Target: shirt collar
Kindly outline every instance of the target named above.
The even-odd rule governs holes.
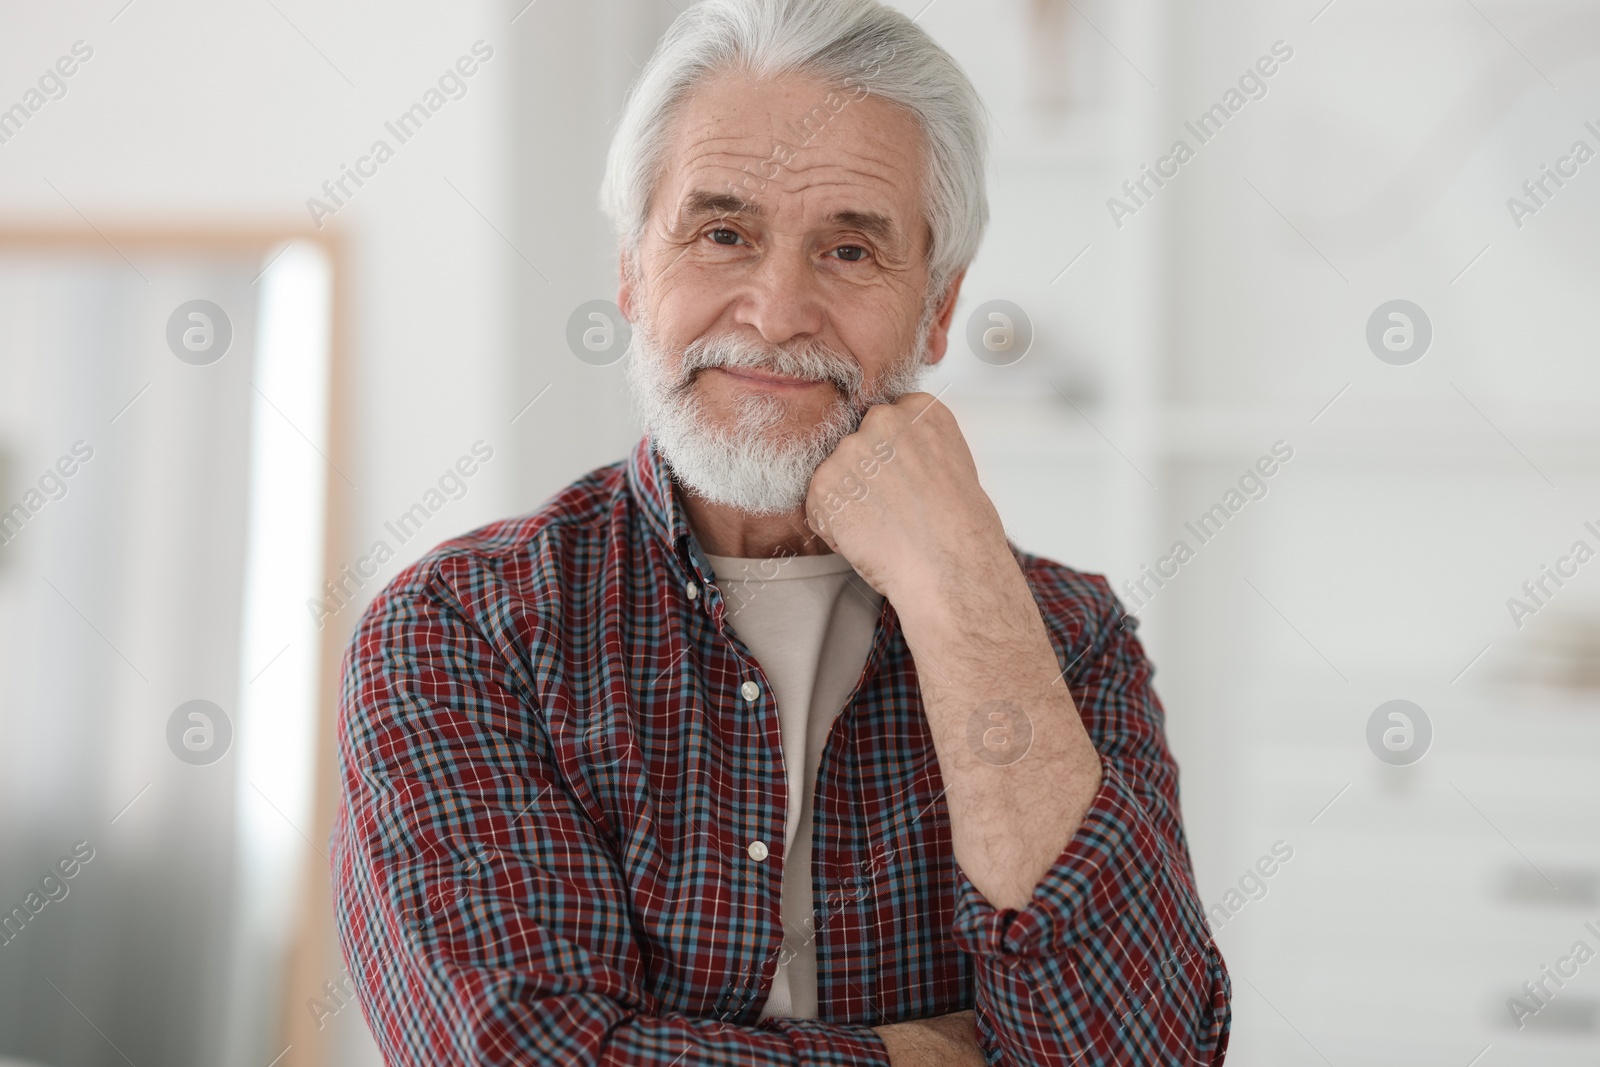
[[[685,517],[671,473],[670,466],[646,434],[635,446],[627,462],[627,480],[631,494],[649,529],[671,548],[670,554],[688,576],[692,576],[706,592],[715,617],[720,622],[722,610],[720,592],[715,589],[716,576]],[[880,636],[891,637],[898,631],[897,614],[886,599],[881,608]],[[876,646],[868,664],[875,663]]]
[[[714,575],[684,515],[668,464],[647,434],[635,446],[627,464],[629,488],[649,527],[671,547],[674,558],[703,584],[714,582]]]

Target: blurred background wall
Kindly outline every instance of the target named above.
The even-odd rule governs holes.
[[[1581,968],[1517,1026],[1510,1003],[1600,923],[1600,566],[1574,547],[1600,551],[1600,371],[1594,331],[1600,276],[1600,5],[1549,0],[1177,4],[1150,0],[915,0],[901,5],[959,58],[994,111],[993,225],[964,288],[951,355],[927,383],[959,416],[1009,530],[1023,546],[1110,578],[1140,622],[1167,711],[1200,889],[1235,980],[1232,1064],[1584,1064],[1600,1050],[1600,963]],[[667,0],[471,0],[456,4],[108,2],[0,7],[0,109],[0,187],[0,507],[28,512],[0,547],[0,907],[30,916],[0,948],[0,1054],[42,1064],[375,1064],[327,919],[330,665],[365,601],[406,562],[442,539],[538,502],[633,443],[621,366],[577,359],[565,339],[575,309],[615,295],[615,250],[593,200],[609,132],[629,81],[676,10]],[[223,309],[235,338],[213,363],[185,361],[165,332],[180,306],[202,298]],[[183,704],[199,698],[221,711],[234,735],[212,762],[185,760]],[[969,346],[1000,311],[1033,338],[1023,358]],[[95,450],[55,495],[46,475],[80,440]],[[457,489],[440,476],[480,442],[493,456]],[[391,525],[421,502],[426,519],[397,536]]]

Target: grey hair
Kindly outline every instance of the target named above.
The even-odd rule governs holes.
[[[632,271],[665,159],[671,126],[693,89],[721,73],[737,71],[757,78],[799,73],[863,96],[874,94],[909,111],[923,132],[927,170],[924,182],[924,210],[931,235],[929,300],[936,299],[975,255],[989,215],[985,189],[988,119],[979,95],[953,58],[907,16],[875,0],[701,0],[676,17],[633,85],[610,146],[599,200],[623,247],[625,270]]]

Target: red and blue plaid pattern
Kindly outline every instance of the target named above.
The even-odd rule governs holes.
[[[911,656],[887,602],[860,682],[830,731],[815,786],[813,867],[819,1019],[757,1019],[784,945],[780,906],[786,791],[778,716],[761,669],[724,620],[726,604],[675,500],[666,467],[644,439],[629,459],[586,475],[531,515],[494,523],[441,545],[397,576],[363,614],[345,658],[338,735],[343,794],[331,840],[338,932],[372,1032],[391,1067],[455,1064],[887,1065],[885,1047],[871,1026],[976,1008],[979,1038],[989,1065],[1221,1064],[1230,1024],[1229,979],[1197,898],[1178,808],[1176,772],[1143,649],[1105,580],[1018,552],[1073,695],[1104,764],[1104,783],[1080,827],[1021,912],[995,912],[955,862],[939,770]],[[747,849],[758,840],[770,851],[759,861]]]

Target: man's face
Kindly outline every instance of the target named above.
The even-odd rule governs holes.
[[[708,82],[691,94],[673,129],[639,252],[638,274],[625,273],[619,303],[635,326],[637,347],[630,370],[647,425],[681,479],[710,498],[757,512],[799,507],[810,472],[858,422],[868,403],[886,402],[915,387],[917,370],[943,356],[950,305],[928,307],[928,230],[922,206],[923,141],[911,115],[857,87],[834,88],[808,77],[755,81],[733,73]]]

